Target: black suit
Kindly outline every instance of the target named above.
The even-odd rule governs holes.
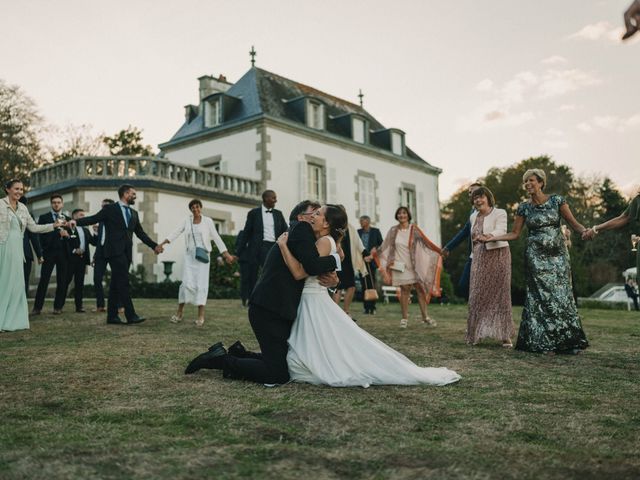
[[[137,317],[129,292],[129,282],[128,273],[132,260],[133,234],[152,249],[156,247],[157,243],[150,239],[141,226],[137,212],[131,208],[130,213],[131,217],[127,226],[120,204],[116,202],[105,206],[97,214],[77,220],[77,225],[82,226],[103,222],[106,230],[105,244],[102,248],[104,256],[107,260],[111,268],[112,276],[109,292],[107,319],[117,318],[118,305],[120,301],[125,310],[125,315],[128,321]]]
[[[100,309],[105,307],[105,300],[103,284],[103,280],[107,266],[107,261],[104,256],[103,247],[101,244],[102,235],[104,230],[104,223],[99,223],[98,233],[96,237],[95,250],[93,261],[93,282],[96,299],[96,307]]]
[[[253,209],[248,212],[246,221],[243,230],[243,245],[240,246],[240,250],[245,266],[245,279],[243,283],[247,292],[251,293],[257,281],[259,270],[264,264],[268,253],[276,242],[264,241],[264,227],[261,206]],[[274,223],[274,238],[276,239],[283,233],[287,231],[288,226],[281,211],[274,208],[269,215],[273,215]]]
[[[66,294],[67,270],[69,258],[66,238],[61,237],[58,229],[55,229],[51,232],[40,234],[40,241],[42,248],[44,262],[41,269],[40,278],[33,307],[36,312],[42,310],[52,272],[54,267],[56,268],[56,289],[54,301],[54,310],[61,310],[64,306]],[[55,222],[53,214],[49,212],[40,216],[37,223],[40,224],[49,224]]]
[[[96,243],[96,237],[92,236],[87,228],[78,226],[77,230],[83,232],[84,236],[84,249],[81,255],[73,252],[81,247],[80,233],[76,232],[69,232],[76,237],[70,238],[67,243],[69,251],[69,263],[67,283],[67,290],[73,279],[74,285],[74,298],[76,311],[83,309],[83,295],[85,275],[87,266],[91,264],[90,245]]]
[[[373,248],[378,248],[383,242],[382,234],[378,228],[370,227],[368,240],[363,253],[363,256],[368,256]],[[376,288],[375,282],[377,267],[376,263],[374,261],[367,263],[367,264],[370,275],[364,276],[360,276],[363,289],[367,289]],[[364,307],[365,313],[374,313],[376,309],[375,305],[376,301],[364,301]],[[362,241],[363,234],[365,233],[364,229],[358,229],[358,234]]]
[[[31,272],[32,264],[34,260],[33,251],[35,250],[37,260],[42,257],[42,250],[39,238],[39,235],[26,229],[23,238],[23,247],[25,259],[24,268],[25,291],[28,297],[29,287],[29,281]]]
[[[249,319],[261,349],[262,356],[255,358],[242,358],[226,356],[224,371],[225,377],[245,379],[261,383],[286,383],[289,379],[286,357],[288,348],[287,342],[297,310],[305,280],[295,280],[285,263],[279,248],[275,247],[269,251],[261,276],[250,297]],[[290,230],[289,239],[287,244],[292,253],[300,262],[310,276],[332,271],[337,267],[334,256],[320,257],[315,245],[316,240],[310,224],[301,222]]]
[[[240,273],[240,295],[243,305],[245,305],[249,298],[256,279],[255,278],[252,285],[250,281],[253,272],[253,268],[248,256],[246,237],[243,230],[241,230],[236,237],[235,249],[235,253],[238,258],[238,261]]]

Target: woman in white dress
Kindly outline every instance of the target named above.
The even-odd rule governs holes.
[[[204,312],[208,295],[210,262],[204,263],[196,258],[196,247],[204,248],[208,255],[212,251],[211,240],[215,243],[227,263],[232,263],[236,258],[229,254],[225,245],[216,229],[212,219],[202,215],[202,201],[195,199],[189,203],[189,209],[192,213],[179,227],[162,242],[161,246],[171,243],[184,233],[186,237],[186,248],[184,257],[182,282],[179,289],[179,301],[177,313],[171,317],[170,322],[175,323],[182,321],[185,303],[193,304],[198,306],[198,319],[194,322],[198,326],[203,326],[205,319]]]
[[[416,365],[403,355],[394,350],[359,327],[332,299],[314,276],[308,277],[302,267],[286,246],[286,233],[277,240],[284,258],[295,279],[306,278],[297,315],[289,339],[289,350],[287,359],[290,376],[293,381],[328,385],[336,387],[382,385],[415,385],[419,384],[444,385],[458,381],[460,377],[457,373],[446,368],[423,368]],[[317,240],[316,246],[320,255],[324,256],[337,252],[336,243],[344,232],[347,224],[346,213],[335,205],[327,205],[314,213],[312,224]]]

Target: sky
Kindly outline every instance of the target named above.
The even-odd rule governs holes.
[[[91,125],[94,132],[112,134],[130,125],[143,129],[145,142],[155,146],[170,139],[183,122],[183,105],[198,102],[198,76],[223,74],[233,83],[250,68],[249,49],[256,46],[256,66],[356,103],[359,89],[364,93],[364,107],[384,125],[405,130],[407,144],[425,160],[443,170],[438,184],[443,202],[460,187],[485,174],[489,168],[509,166],[525,158],[546,154],[585,177],[609,176],[628,196],[640,186],[640,33],[631,42],[621,43],[622,15],[631,0],[454,0],[364,0],[206,0],[112,0],[108,2],[89,0],[0,0],[0,78],[23,89],[36,103],[43,117],[54,126]]]

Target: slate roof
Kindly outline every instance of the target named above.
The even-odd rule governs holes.
[[[225,118],[223,124],[205,129],[203,115],[199,114],[189,122],[186,121],[168,142],[161,144],[160,148],[194,137],[240,123],[264,116],[302,123],[287,105],[293,100],[302,97],[315,97],[323,102],[328,119],[351,114],[358,114],[367,119],[371,131],[385,130],[386,127],[359,105],[336,97],[304,84],[283,77],[268,71],[253,66],[231,87],[223,94],[239,99],[230,111],[225,112]],[[416,163],[439,170],[429,164],[406,145],[406,154],[404,158]],[[328,133],[339,133],[330,128],[331,121],[327,121],[327,129]],[[345,140],[351,141],[349,136],[344,136]]]

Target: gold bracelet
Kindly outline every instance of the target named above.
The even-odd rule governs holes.
[[[598,230],[597,226],[595,225],[591,227],[595,235],[597,235],[599,233]]]

